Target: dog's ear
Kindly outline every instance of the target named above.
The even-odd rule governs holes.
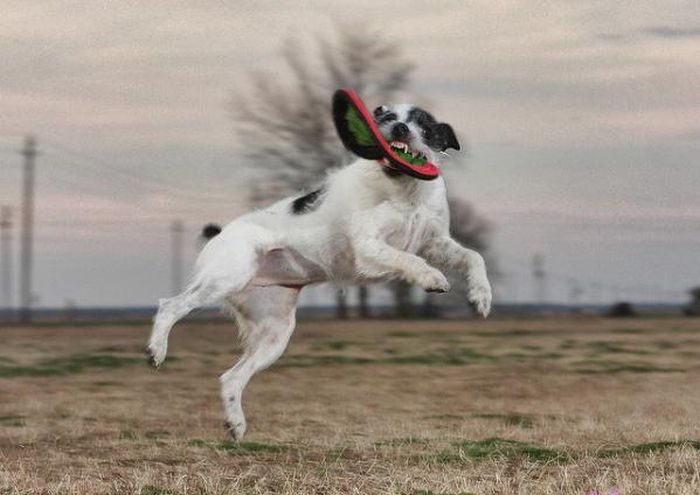
[[[449,124],[445,123],[438,123],[433,128],[433,133],[436,137],[436,139],[441,145],[441,151],[444,151],[448,148],[452,148],[459,151],[461,147],[458,141],[452,128]]]

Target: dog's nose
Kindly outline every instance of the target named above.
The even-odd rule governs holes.
[[[397,123],[392,130],[392,138],[396,140],[401,140],[408,136],[410,131],[407,125],[403,123]]]

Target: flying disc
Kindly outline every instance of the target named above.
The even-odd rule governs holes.
[[[439,177],[440,171],[437,166],[427,161],[425,157],[409,150],[405,143],[394,141],[390,143],[384,138],[372,116],[353,89],[345,88],[336,91],[333,97],[333,116],[336,128],[340,138],[346,148],[362,158],[378,161],[381,165],[389,167],[416,178],[424,180],[431,180]]]

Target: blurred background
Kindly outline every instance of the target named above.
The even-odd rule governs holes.
[[[6,0],[0,18],[0,302],[3,319],[92,314],[150,313],[159,298],[180,290],[201,245],[200,232],[210,222],[224,224],[239,215],[319,182],[330,168],[349,162],[330,121],[330,95],[339,86],[355,87],[368,106],[404,101],[418,104],[455,128],[464,148],[444,163],[456,238],[483,251],[493,275],[497,312],[609,311],[617,302],[616,311],[649,310],[693,312],[691,289],[700,286],[700,85],[700,3],[687,1],[610,2],[403,2],[399,5],[361,0],[350,2],[24,2]],[[301,311],[341,316],[448,315],[468,311],[459,295],[430,298],[401,284],[365,288],[322,286],[305,290]]]

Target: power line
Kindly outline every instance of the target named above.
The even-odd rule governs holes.
[[[197,193],[187,189],[188,185],[165,182],[161,179],[153,176],[132,170],[128,170],[110,161],[87,154],[70,148],[48,140],[49,145],[59,151],[77,158],[81,160],[81,164],[75,161],[66,162],[66,164],[89,169],[100,172],[106,170],[121,177],[146,190],[159,190],[173,194],[176,194],[181,197],[197,200],[201,202],[210,202],[219,203],[232,200],[233,196],[226,194],[223,195],[210,192]]]

